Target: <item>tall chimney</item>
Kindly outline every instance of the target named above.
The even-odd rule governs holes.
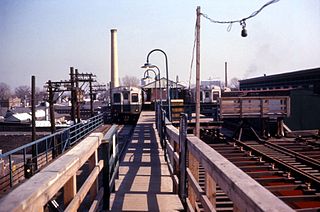
[[[228,85],[228,81],[227,72],[227,62],[225,62],[225,87],[229,86]]]
[[[111,85],[110,87],[112,88],[117,87],[119,86],[118,69],[118,56],[117,39],[117,29],[111,29]]]

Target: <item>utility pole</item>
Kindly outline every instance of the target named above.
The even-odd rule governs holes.
[[[89,77],[89,82],[90,96],[90,114],[92,118],[94,116],[93,103],[93,96],[92,81],[93,81],[92,78],[92,74],[90,74]]]
[[[54,106],[54,95],[53,88],[51,80],[48,81],[49,101],[49,105],[50,117],[50,122],[51,128],[50,126],[51,132],[53,135],[56,131],[55,123]],[[57,140],[54,136],[53,138],[53,142],[52,157],[55,158],[57,157],[58,153],[57,147],[58,145]]]
[[[79,81],[78,74],[79,76],[78,69],[75,69],[75,82],[76,86],[75,90],[76,92],[75,98],[76,96],[75,100],[76,104],[77,122],[78,123],[80,123],[81,119],[80,114],[80,105],[79,101],[80,93],[79,85]]]
[[[227,88],[228,84],[227,79],[228,81],[227,72],[227,62],[225,62],[225,88]]]
[[[75,91],[74,80],[75,82],[74,77],[74,68],[72,67],[70,67],[70,76],[71,92],[71,119],[75,125],[75,122],[76,124],[75,117],[76,112],[75,107]]]
[[[49,99],[49,106],[50,116],[51,132],[52,134],[56,132],[55,122],[54,105],[54,94],[51,80],[49,80],[48,83]]]
[[[196,122],[195,137],[196,135],[199,139],[200,137],[200,14],[201,16],[200,10],[200,6],[198,6],[196,12],[197,17],[196,20]]]
[[[35,76],[32,76],[31,79],[31,102],[32,120],[32,141],[35,141],[36,139],[36,119],[35,98]],[[36,145],[33,145],[32,148],[32,161],[35,165],[36,168],[37,166],[37,160],[36,155],[37,157],[37,152]]]
[[[36,114],[35,107],[35,76],[32,76],[31,79],[31,103],[32,119],[32,141],[35,141],[36,139],[36,123],[35,118],[36,120],[35,112]]]

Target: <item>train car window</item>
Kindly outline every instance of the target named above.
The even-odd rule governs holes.
[[[219,99],[219,92],[213,92],[212,95],[212,99],[215,100]]]
[[[209,98],[210,96],[210,92],[208,91],[206,92],[205,93],[205,98]]]
[[[128,100],[129,98],[129,93],[128,92],[124,92],[123,94],[123,98],[124,100]]]
[[[131,102],[138,102],[139,101],[138,98],[138,93],[132,93],[131,100]]]
[[[113,95],[113,99],[114,103],[120,103],[121,101],[121,97],[120,93],[116,93]]]

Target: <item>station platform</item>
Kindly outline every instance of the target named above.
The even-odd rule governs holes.
[[[116,182],[116,192],[112,194],[110,203],[111,211],[183,211],[183,206],[177,194],[173,194],[173,185],[167,164],[164,158],[164,153],[161,148],[160,141],[155,125],[155,115],[154,111],[145,111],[141,113],[133,135],[132,139],[128,145],[120,164],[119,174],[119,178]]]

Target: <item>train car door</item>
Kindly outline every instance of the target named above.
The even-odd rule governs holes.
[[[123,104],[125,105],[129,105],[130,104],[129,99],[129,91],[124,91],[123,94]]]

